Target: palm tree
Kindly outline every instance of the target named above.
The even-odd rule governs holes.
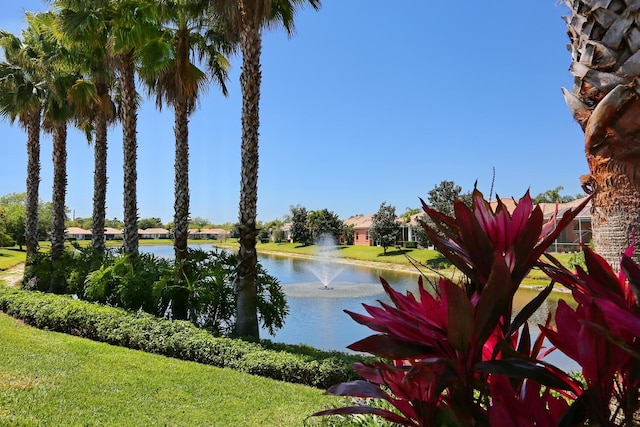
[[[106,33],[106,57],[111,59],[118,76],[119,98],[119,118],[122,124],[123,134],[123,245],[124,254],[136,257],[138,253],[137,170],[137,121],[138,95],[136,91],[135,80],[137,66],[146,66],[166,54],[166,48],[162,43],[158,43],[160,32],[157,1],[149,0],[55,0],[54,4],[62,9],[73,12],[73,20],[67,23],[67,31],[69,25],[75,25],[79,32],[95,28]],[[94,229],[100,225],[94,224]]]
[[[564,0],[571,13],[566,19],[571,44],[572,62],[570,70],[575,78],[572,92],[563,88],[565,99],[574,117],[585,133],[585,151],[590,173],[580,178],[584,189],[587,193],[595,193],[592,200],[592,218],[593,242],[596,250],[613,266],[617,266],[622,252],[631,244],[633,234],[640,232],[640,173],[638,166],[640,156],[640,97],[638,90],[640,71],[640,28],[636,21],[637,11],[632,11],[625,1],[619,0],[600,2],[581,0]],[[640,247],[635,245],[635,259],[640,255]]]
[[[164,102],[174,107],[175,123],[174,127],[175,141],[174,216],[174,238],[175,260],[178,266],[186,257],[189,220],[189,162],[188,117],[195,109],[199,94],[205,89],[208,83],[207,75],[194,64],[192,56],[196,55],[199,62],[204,62],[213,81],[219,85],[224,95],[228,94],[226,85],[229,63],[225,55],[233,52],[233,45],[227,41],[218,20],[206,16],[209,1],[179,0],[164,0],[160,3],[163,20],[168,24],[164,29],[172,47],[171,55],[165,58],[163,65],[158,66],[159,73],[143,76],[151,94],[155,94],[157,107],[161,110]],[[172,304],[173,318],[187,319],[187,292],[182,292]],[[177,275],[178,281],[184,279],[183,269],[179,267]]]
[[[298,8],[308,4],[317,10],[320,6],[320,0],[213,0],[214,8],[228,20],[230,29],[239,33],[242,56],[242,69],[240,79],[242,98],[241,186],[240,190],[239,217],[240,248],[238,257],[237,280],[236,286],[238,294],[237,303],[237,315],[235,331],[236,335],[258,337],[257,300],[256,278],[257,270],[257,256],[255,248],[258,231],[256,226],[257,214],[258,147],[259,125],[259,104],[261,79],[260,60],[262,45],[262,30],[271,26],[282,25],[290,35],[293,31],[294,25],[293,19]]]
[[[104,232],[106,212],[108,133],[108,126],[114,122],[116,117],[116,109],[111,94],[115,84],[114,67],[107,48],[108,34],[108,26],[101,13],[104,10],[94,5],[90,8],[77,8],[78,2],[73,0],[57,0],[54,5],[58,10],[58,20],[62,42],[74,51],[75,58],[81,70],[93,83],[96,93],[95,102],[85,106],[83,127],[86,131],[88,140],[93,141],[94,153],[94,187],[92,217],[92,246],[96,252],[103,253],[105,249],[105,239]]]
[[[25,43],[13,34],[0,30],[0,46],[3,50],[5,59],[0,65],[0,116],[7,118],[13,123],[17,120],[20,126],[27,131],[27,161],[25,231],[26,265],[31,265],[34,256],[38,250],[38,213],[40,170],[40,131],[44,89],[43,88],[41,71],[38,65],[36,52]],[[28,30],[22,33],[24,38]]]
[[[67,178],[66,168],[67,156],[66,144],[68,123],[73,119],[76,110],[84,108],[86,104],[95,102],[96,96],[93,85],[83,81],[75,70],[76,66],[72,52],[64,48],[56,36],[55,25],[56,16],[51,12],[27,14],[27,20],[32,30],[29,34],[33,36],[30,40],[32,46],[39,54],[39,63],[42,71],[45,90],[43,117],[43,129],[53,135],[52,161],[53,160],[52,220],[50,237],[51,241],[50,258],[54,273],[50,285],[50,292],[59,293],[64,290],[62,272],[58,266],[64,250],[64,237],[66,214],[65,202],[66,198]]]

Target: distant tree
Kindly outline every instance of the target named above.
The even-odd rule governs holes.
[[[472,204],[472,192],[462,192],[462,188],[451,181],[444,180],[428,192],[426,204],[429,207],[448,216],[454,217],[454,200],[460,200],[470,207]],[[430,244],[421,225],[414,226],[412,230],[416,240],[421,246],[426,247]],[[419,218],[428,224],[433,225],[430,219],[425,213]]]
[[[534,203],[554,203],[558,202],[561,203],[565,203],[570,202],[579,198],[583,196],[579,195],[573,196],[569,195],[561,196],[559,193],[565,189],[561,186],[560,186],[544,192],[537,195],[533,200]]]
[[[204,228],[209,228],[207,227],[211,226],[211,222],[209,219],[203,218],[198,216],[191,219],[189,223],[189,228],[194,228],[200,230]]]
[[[342,223],[337,214],[327,209],[323,209],[321,210],[317,210],[311,211],[308,215],[307,223],[311,232],[312,240],[317,243],[323,236],[330,235],[336,242],[342,230]]]
[[[0,209],[2,212],[0,230],[12,239],[14,243],[19,245],[21,251],[26,243],[25,226],[25,219],[26,211],[23,198],[23,202],[7,204],[7,196],[0,198]]]
[[[164,228],[164,226],[160,218],[154,217],[150,217],[152,218],[144,218],[139,220],[138,223],[138,228],[140,229],[157,228]]]
[[[112,218],[114,219],[105,219],[105,227],[108,227],[121,230],[122,229],[124,225],[123,221],[120,220],[116,218]]]
[[[354,243],[354,228],[353,224],[349,225],[343,224],[341,233],[343,237],[343,243],[347,245],[353,245]]]
[[[262,225],[259,235],[260,240],[262,241],[266,238],[267,240],[271,240],[275,242],[282,242],[284,239],[284,233],[282,229],[283,225],[283,221],[279,219],[275,219],[266,223]]]
[[[418,208],[411,208],[407,207],[404,213],[399,216],[403,219],[403,220],[406,225],[410,222],[412,216],[421,212],[422,212],[422,209]]]
[[[308,244],[310,240],[311,234],[310,230],[307,223],[308,216],[306,208],[299,205],[295,206],[290,207],[292,225],[291,226],[291,237],[293,242]]]
[[[27,197],[27,193],[12,193],[0,197],[0,207],[5,208],[4,230],[15,242],[19,246],[21,251],[23,245],[26,245],[26,230],[25,226]],[[52,203],[39,200],[37,209],[38,213],[37,228],[37,233],[43,240],[48,238],[48,234],[51,223],[52,213]]]
[[[387,205],[384,201],[380,206],[379,211],[372,216],[372,224],[369,230],[372,240],[382,246],[385,255],[388,247],[392,246],[396,243],[401,227],[397,220],[395,209],[395,207],[391,205]]]
[[[71,220],[67,219],[65,222],[65,227],[78,227],[83,229],[88,230],[92,229],[92,218],[88,218],[76,217],[76,218]]]

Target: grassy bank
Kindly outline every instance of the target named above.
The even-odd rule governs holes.
[[[0,426],[55,425],[112,425],[231,426],[300,426],[308,415],[322,408],[324,404],[335,404],[337,400],[314,388],[275,381],[233,371],[112,346],[62,334],[43,331],[25,325],[0,313],[0,335],[2,342],[0,349]]]
[[[26,251],[20,251],[17,246],[14,248],[0,248],[0,271],[6,270],[19,264],[25,262],[26,256]]]

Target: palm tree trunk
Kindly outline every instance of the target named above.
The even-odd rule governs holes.
[[[636,35],[640,33],[640,27],[633,18],[634,14],[624,1],[564,0],[571,13],[566,19],[571,44],[572,62],[570,70],[575,77],[573,92],[563,89],[566,101],[574,117],[585,133],[585,152],[591,173],[581,178],[584,190],[595,194],[592,203],[592,228],[594,249],[609,262],[614,269],[618,269],[621,254],[631,244],[633,235],[640,231],[640,145],[640,96],[637,91],[637,79],[640,75],[640,44]],[[635,245],[634,257],[636,261],[640,260],[640,245]]]
[[[107,123],[105,119],[102,115],[98,115],[96,126],[94,146],[94,189],[93,202],[92,225],[92,246],[95,251],[99,253],[104,253],[105,249],[105,237],[104,233],[106,210],[107,170]]]
[[[40,122],[41,116],[39,110],[30,113],[26,124],[27,132],[27,168],[26,191],[25,224],[26,266],[30,266],[33,261],[33,257],[38,251],[38,214],[40,171]]]
[[[175,112],[175,125],[174,130],[176,142],[175,147],[174,220],[174,240],[175,260],[178,267],[175,278],[180,282],[184,280],[184,270],[180,263],[186,259],[189,218],[189,207],[190,203],[189,188],[189,154],[188,131],[188,103],[183,99],[176,102],[174,106]],[[184,287],[179,287],[172,304],[173,318],[178,319],[187,319],[188,311],[188,289],[183,281]]]
[[[67,132],[66,124],[59,124],[55,126],[53,133],[53,179],[52,202],[51,247],[50,258],[53,270],[50,287],[50,292],[57,293],[63,292],[64,273],[60,267],[60,263],[64,249],[64,235],[66,214],[65,207],[67,180],[66,166],[67,158],[66,142]]]
[[[237,291],[237,320],[235,328],[235,334],[241,336],[259,337],[257,313],[257,290],[256,286],[257,266],[256,239],[258,232],[256,228],[257,210],[257,188],[259,155],[258,151],[259,107],[261,76],[260,66],[261,44],[261,35],[256,23],[250,18],[245,20],[241,38],[241,48],[243,55],[243,64],[240,78],[242,93],[242,114],[241,181],[239,211],[239,238],[240,246],[239,250],[236,287]],[[246,14],[252,16],[250,12]]]
[[[137,203],[137,168],[136,164],[137,154],[137,115],[134,57],[130,54],[122,56],[120,69],[121,75],[120,79],[122,96],[123,153],[124,157],[123,164],[124,194],[123,204],[124,212],[123,249],[124,253],[134,257],[138,255],[138,245],[139,241],[137,224],[138,220]]]

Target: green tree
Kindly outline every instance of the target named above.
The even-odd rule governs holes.
[[[343,224],[341,233],[343,237],[343,243],[347,245],[353,245],[354,243],[354,226],[353,224],[349,225]]]
[[[294,28],[294,18],[297,8],[309,3],[316,10],[320,5],[320,0],[213,0],[216,9],[227,21],[229,30],[240,35],[240,49],[242,53],[242,65],[240,79],[242,98],[241,180],[239,210],[239,230],[238,275],[237,286],[238,292],[236,334],[243,336],[258,337],[257,298],[256,276],[257,272],[257,256],[255,248],[258,231],[256,227],[258,191],[257,187],[258,169],[259,104],[261,77],[262,29],[281,24],[290,35]]]
[[[343,223],[335,213],[326,209],[322,209],[309,212],[307,220],[313,241],[317,243],[325,236],[329,236],[336,242],[341,232]]]
[[[164,228],[164,226],[161,219],[156,217],[152,217],[148,218],[143,218],[138,221],[137,226],[139,229],[158,228]]]
[[[308,224],[308,216],[307,209],[304,207],[299,205],[290,207],[291,217],[291,238],[293,242],[308,244],[311,239],[311,233]]]
[[[67,177],[66,167],[67,159],[67,126],[79,110],[85,107],[84,102],[92,102],[96,97],[94,86],[83,80],[76,70],[73,53],[64,48],[56,34],[56,16],[51,12],[27,14],[27,21],[31,30],[27,39],[32,48],[37,51],[39,63],[43,73],[45,91],[43,117],[43,129],[52,134],[53,144],[52,154],[53,166],[53,178],[52,201],[53,207],[50,239],[51,243],[50,258],[53,270],[50,291],[56,293],[63,292],[63,279],[59,266],[64,250],[64,235],[66,216],[66,199]]]
[[[211,221],[208,219],[201,217],[195,217],[190,220],[189,225],[190,228],[195,228],[199,230],[206,228],[211,226]]]
[[[42,72],[37,63],[37,53],[26,43],[16,36],[8,32],[0,30],[0,46],[3,51],[4,60],[0,64],[0,116],[9,119],[12,124],[17,120],[18,124],[27,132],[27,166],[24,237],[16,240],[24,242],[26,249],[26,266],[30,266],[38,251],[39,229],[39,214],[38,210],[40,174],[40,132],[44,93]],[[27,34],[23,31],[22,38]]]
[[[109,21],[101,18],[109,15],[103,13],[106,7],[89,2],[79,2],[75,0],[54,0],[54,7],[58,12],[58,21],[62,43],[74,51],[75,61],[80,70],[95,86],[96,96],[90,99],[84,110],[83,122],[88,141],[93,142],[94,154],[94,179],[92,221],[92,247],[99,253],[104,253],[105,247],[104,233],[106,213],[107,171],[108,139],[107,134],[108,126],[116,121],[116,108],[111,94],[115,87],[115,69],[107,50]]]
[[[122,229],[124,225],[123,221],[116,218],[112,218],[114,219],[106,219],[105,222],[105,227],[109,227],[120,230]]]
[[[454,216],[454,203],[455,199],[463,201],[468,206],[472,206],[472,192],[467,192],[463,193],[461,187],[452,181],[444,180],[428,192],[427,201],[427,206],[448,216]],[[429,243],[422,225],[414,226],[412,230],[417,242],[423,247],[427,247]],[[419,220],[426,222],[428,226],[433,226],[431,219],[424,213]]]
[[[227,96],[226,82],[228,78],[229,63],[225,55],[233,53],[233,44],[227,41],[220,21],[214,16],[206,14],[210,1],[197,0],[165,0],[160,3],[161,17],[164,27],[165,36],[171,48],[170,54],[160,59],[163,63],[158,72],[145,74],[145,70],[141,70],[150,94],[155,94],[157,107],[161,109],[164,103],[173,106],[175,121],[174,129],[175,139],[174,194],[174,237],[175,259],[179,264],[186,256],[189,221],[189,163],[188,118],[195,110],[198,98],[209,82],[207,75],[192,62],[192,56],[196,56],[197,62],[206,64],[209,76],[213,82],[220,86],[223,95]],[[183,276],[180,268],[176,274]]]
[[[383,252],[386,256],[387,248],[396,244],[401,228],[397,218],[394,206],[386,204],[384,201],[380,206],[379,210],[372,216],[372,224],[369,230],[372,240],[383,247]]]
[[[577,196],[565,195],[563,196],[559,193],[565,188],[559,185],[557,188],[551,189],[539,194],[533,198],[533,203],[554,203],[558,202],[561,203],[565,203],[570,202],[576,200]]]

